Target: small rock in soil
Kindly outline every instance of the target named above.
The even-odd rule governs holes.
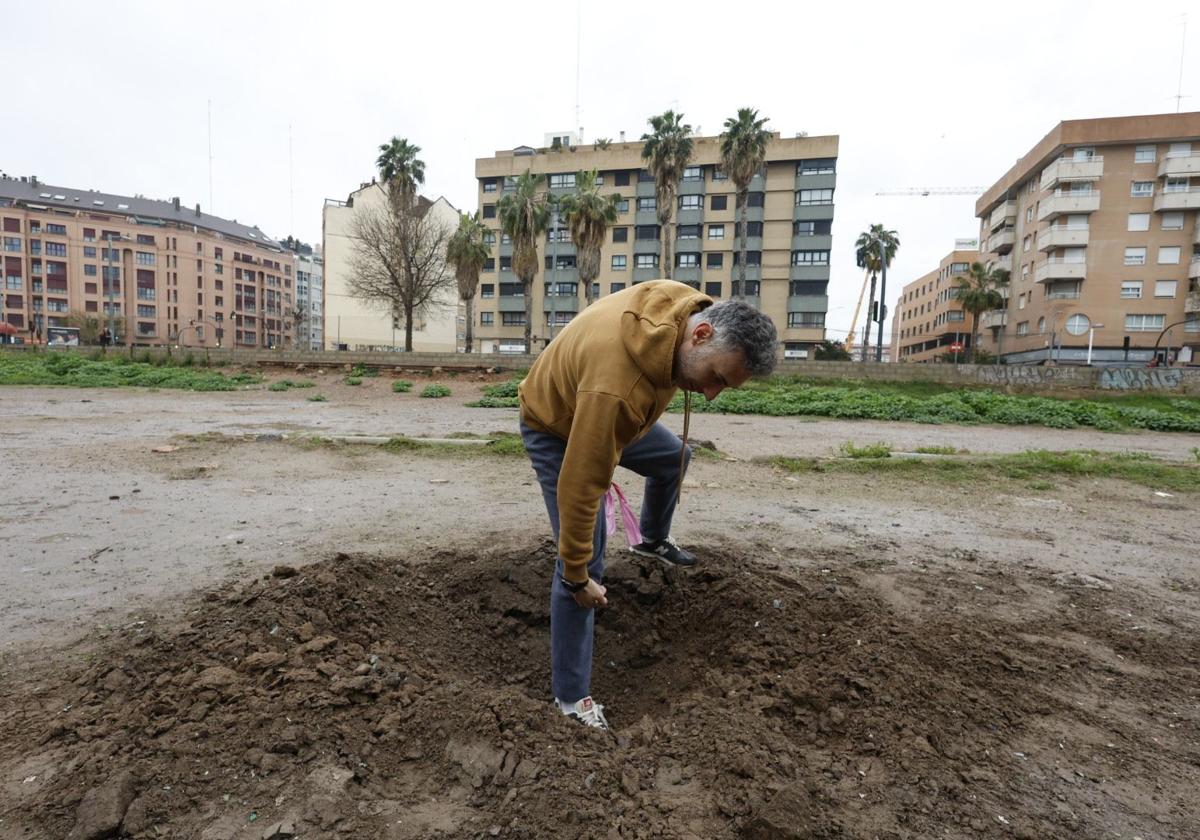
[[[84,797],[76,811],[76,824],[66,840],[101,840],[116,834],[126,813],[136,794],[136,783],[132,772],[125,770],[112,777],[102,785],[89,791]]]

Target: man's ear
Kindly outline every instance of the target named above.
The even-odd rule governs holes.
[[[713,328],[711,324],[707,322],[701,322],[694,327],[692,333],[692,343],[696,345],[702,344],[711,339],[713,335]]]

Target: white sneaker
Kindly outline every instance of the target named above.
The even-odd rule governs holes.
[[[611,731],[603,711],[604,707],[600,704],[594,702],[590,695],[572,704],[556,700],[556,704],[564,714],[587,726],[600,729],[604,731]]]

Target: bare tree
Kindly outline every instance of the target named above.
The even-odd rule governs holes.
[[[412,335],[415,321],[449,305],[444,299],[445,293],[453,294],[456,287],[456,276],[445,260],[447,245],[453,233],[452,228],[436,219],[428,212],[432,204],[421,198],[413,202],[391,201],[385,207],[359,207],[352,222],[352,234],[355,240],[348,287],[351,294],[404,319],[405,351],[412,352]]]

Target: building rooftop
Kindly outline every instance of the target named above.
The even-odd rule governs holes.
[[[265,234],[256,226],[248,226],[209,214],[201,213],[198,204],[193,208],[183,206],[178,198],[169,201],[157,200],[44,184],[34,178],[21,178],[0,174],[0,199],[9,199],[31,209],[60,209],[129,217],[138,222],[153,224],[172,222],[179,225],[192,226],[259,243],[273,249],[281,249],[280,243]]]

